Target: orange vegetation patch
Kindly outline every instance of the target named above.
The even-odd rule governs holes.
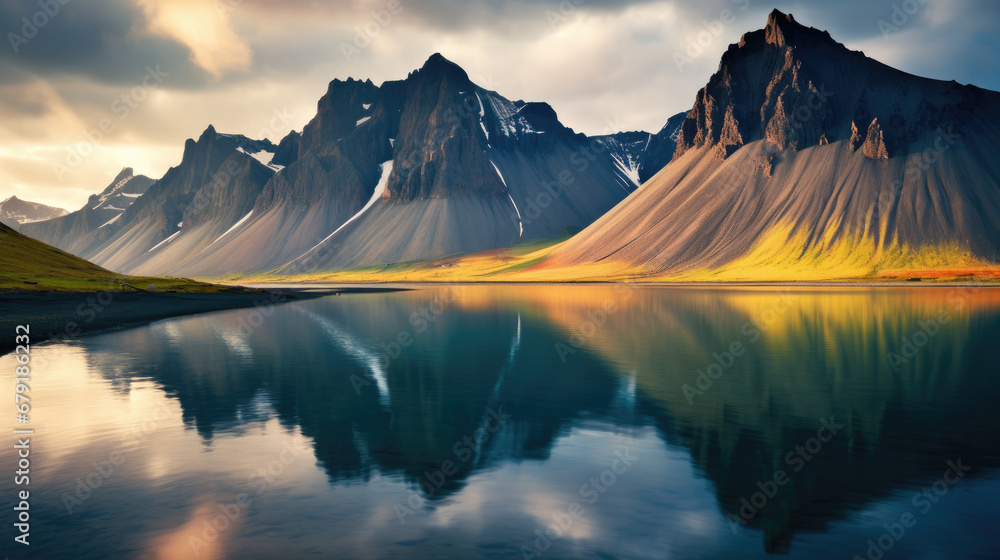
[[[952,279],[965,280],[1000,280],[1000,266],[983,266],[977,267],[942,268],[913,270],[885,270],[878,273],[879,278],[899,280],[948,280]]]

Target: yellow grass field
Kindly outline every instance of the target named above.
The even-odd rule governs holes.
[[[810,244],[804,232],[793,234],[790,226],[777,226],[746,255],[720,268],[661,273],[628,263],[610,262],[561,267],[549,257],[567,238],[534,242],[513,247],[433,260],[408,262],[290,276],[272,274],[231,276],[211,279],[216,281],[246,283],[298,282],[307,283],[409,283],[490,282],[533,283],[554,282],[746,283],[769,282],[793,283],[798,282],[878,282],[925,281],[932,282],[955,281],[1000,282],[1000,265],[980,261],[956,246],[923,247],[918,250],[891,242],[878,245],[867,233],[851,238],[832,239],[830,233],[819,243]]]

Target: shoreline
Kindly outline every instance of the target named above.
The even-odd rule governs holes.
[[[295,301],[345,294],[395,292],[403,289],[380,287],[362,288],[346,287],[326,289],[299,289],[289,287],[254,293],[195,293],[159,294],[107,292],[46,292],[0,293],[0,357],[16,349],[14,334],[16,325],[29,325],[31,345],[57,341],[76,340],[83,336],[140,326],[165,319],[218,311],[274,305]]]
[[[297,282],[283,282],[235,283],[227,281],[215,281],[221,284],[256,289],[282,289],[288,287],[309,287],[306,289],[337,289],[355,287],[362,289],[373,289],[381,287],[403,290],[413,287],[458,285],[553,286],[610,286],[625,285],[629,286],[703,288],[764,287],[782,288],[786,287],[895,288],[969,287],[978,288],[1000,288],[1000,282],[952,281],[799,281],[772,281],[662,282],[584,281],[505,281],[501,280],[481,281],[395,281],[387,280],[383,282],[319,282],[315,281]]]

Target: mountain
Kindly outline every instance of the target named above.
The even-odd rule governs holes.
[[[154,269],[163,274],[180,275],[180,267],[172,265],[167,259],[191,258],[200,254],[225,235],[250,212],[266,184],[281,167],[269,162],[277,146],[266,140],[254,140],[241,135],[219,134],[211,124],[197,140],[187,139],[180,164],[169,169],[163,177],[154,183],[113,223],[107,226],[107,238],[81,255],[94,262],[117,271],[132,272]],[[157,251],[168,247],[171,251]]]
[[[621,171],[623,176],[629,180],[628,185],[633,187],[641,184],[641,176],[643,167],[646,163],[644,158],[654,136],[642,131],[632,131],[592,137],[592,143],[601,146],[612,158],[617,168]]]
[[[92,195],[84,206],[78,210],[68,214],[64,213],[45,222],[34,223],[20,228],[23,233],[63,250],[73,253],[85,253],[90,248],[97,246],[108,238],[111,230],[107,228],[120,219],[125,210],[155,182],[144,175],[135,176],[132,168],[124,168],[100,194]]]
[[[887,271],[995,263],[1000,261],[1000,94],[973,86],[917,77],[887,66],[835,42],[827,32],[800,25],[792,16],[774,10],[762,30],[751,32],[729,47],[707,85],[699,91],[678,132],[673,160],[633,195],[555,251],[546,267],[597,263],[650,276],[717,279],[798,279],[864,276]]]
[[[687,113],[682,112],[670,117],[667,122],[658,133],[650,138],[639,157],[641,163],[638,169],[639,183],[644,183],[648,180],[671,161],[676,150],[677,140],[681,126],[685,120]]]
[[[320,241],[280,270],[289,273],[425,259],[508,246],[516,243],[557,236],[568,228],[587,226],[637,187],[638,148],[649,140],[647,133],[589,138],[564,127],[549,104],[512,101],[472,83],[463,69],[437,54],[404,81],[384,83],[379,89],[366,82],[331,83],[330,102],[321,101],[318,117],[302,133],[299,161],[327,149],[333,139],[346,134],[341,146],[361,143],[368,161],[353,155],[360,179],[354,210],[347,222],[328,229]],[[336,122],[325,109],[326,105],[356,108]]]
[[[14,229],[18,229],[24,224],[46,220],[66,215],[67,211],[61,208],[53,207],[38,203],[20,200],[14,195],[0,202],[0,222]]]
[[[569,228],[584,228],[636,189],[643,155],[651,141],[651,134],[637,131],[589,138],[563,126],[549,104],[510,100],[474,84],[462,68],[436,53],[405,79],[376,85],[369,81],[334,79],[318,103],[316,116],[299,132],[292,132],[277,144],[217,133],[213,127],[187,143],[182,162],[154,184],[100,234],[72,246],[73,252],[110,269],[137,274],[210,275],[275,270],[298,272],[426,259],[497,248],[560,235]],[[40,227],[33,235],[60,237]]]

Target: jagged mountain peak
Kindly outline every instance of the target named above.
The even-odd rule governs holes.
[[[421,68],[409,74],[407,80],[414,80],[422,84],[433,84],[433,87],[445,87],[456,90],[467,90],[475,86],[464,69],[457,64],[449,60],[439,53],[435,53],[429,57]]]
[[[801,34],[805,28],[801,25],[797,23],[794,17],[791,13],[785,14],[775,8],[769,15],[764,29],[765,37],[765,41],[769,44],[773,44],[779,46],[789,46],[789,39],[793,40],[798,39],[797,35]]]
[[[799,26],[791,13],[785,14],[775,8],[769,15],[765,28],[765,39],[767,43],[785,47],[786,41],[785,36],[787,31],[794,33],[799,30],[795,28]]]
[[[133,168],[129,167],[124,167],[114,178],[112,181],[112,184],[116,184],[130,177],[134,176],[134,172]]]
[[[202,139],[215,137],[217,135],[217,131],[213,125],[209,124],[203,132],[199,138],[199,142]]]
[[[449,60],[439,53],[433,53],[427,60],[419,71],[430,73],[443,73],[448,72],[458,74],[468,79],[467,73],[457,64]]]
[[[330,83],[330,87],[342,85],[352,85],[356,84],[369,85],[374,85],[370,78],[364,80],[356,79],[352,77],[348,77],[345,81],[338,78],[334,78]]]
[[[253,139],[241,134],[235,134],[219,133],[211,123],[196,140],[188,138],[185,142],[185,146],[182,158],[182,163],[189,163],[199,158],[226,158],[234,152],[242,152],[248,155],[258,154],[262,152],[275,153],[278,147],[268,139]],[[256,157],[263,165],[268,166],[269,157],[264,159]],[[126,168],[119,175],[124,177],[125,171],[132,172],[131,168]]]
[[[775,8],[769,15],[766,23],[763,29],[745,33],[734,46],[740,48],[762,44],[771,45],[782,48],[814,45],[818,42],[843,46],[832,39],[828,31],[806,26],[798,22],[791,13],[784,13]]]
[[[689,111],[679,133],[675,157],[695,147],[713,147],[718,157],[724,159],[751,142],[764,139],[775,152],[849,140],[855,148],[865,142],[869,133],[881,135],[871,141],[880,148],[864,151],[878,156],[908,153],[910,145],[936,130],[966,120],[960,115],[974,113],[984,97],[989,97],[992,92],[953,83],[918,77],[887,66],[837,42],[827,32],[802,25],[790,15],[774,10],[763,29],[747,33],[723,55],[718,70],[697,94],[694,107]]]

